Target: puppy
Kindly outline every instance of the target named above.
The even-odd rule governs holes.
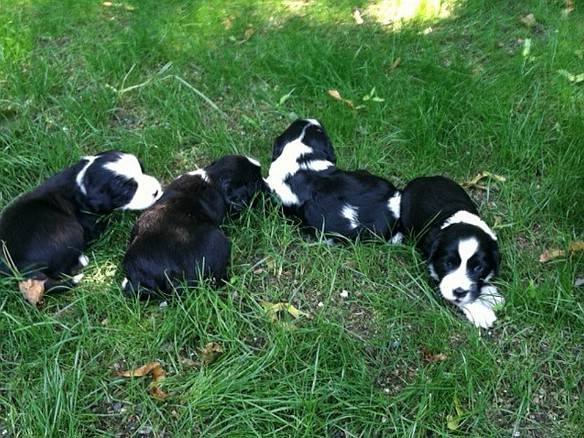
[[[116,210],[138,210],[147,208],[156,201],[162,192],[160,184],[154,177],[145,174],[136,156],[118,151],[106,151],[93,156],[83,157],[79,162],[47,179],[32,191],[18,198],[6,207],[0,217],[0,239],[3,249],[0,259],[0,272],[6,276],[18,272],[28,278],[44,282],[44,291],[75,285],[84,274],[74,275],[77,270],[89,262],[83,253],[88,243],[98,237],[106,226],[100,217]]]
[[[285,214],[297,217],[303,226],[313,230],[352,239],[362,235],[375,235],[398,241],[401,236],[395,234],[399,215],[400,193],[389,181],[371,174],[364,170],[344,171],[336,167],[336,157],[330,140],[321,123],[313,119],[300,119],[293,122],[273,143],[273,156],[267,180],[268,186],[279,197],[284,207]]]
[[[441,295],[447,300],[457,305],[476,326],[486,328],[492,326],[496,318],[493,308],[495,304],[503,302],[503,298],[489,282],[497,273],[500,262],[500,255],[495,234],[479,216],[476,206],[463,188],[450,179],[440,176],[417,178],[408,183],[402,192],[400,222],[403,233],[416,239],[416,244],[427,263],[430,276],[437,282]]]
[[[125,292],[133,292],[143,297],[180,290],[183,285],[190,286],[209,278],[217,287],[227,280],[226,268],[230,257],[230,242],[220,227],[226,215],[236,213],[249,203],[255,193],[266,189],[259,162],[247,157],[238,155],[228,155],[212,163],[208,167],[184,174],[176,179],[166,188],[163,196],[150,208],[141,214],[131,232],[130,244],[122,262],[126,277],[121,284]]]

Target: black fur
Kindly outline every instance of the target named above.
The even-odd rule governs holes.
[[[294,121],[280,136],[274,140],[272,163],[267,181],[271,189],[278,195],[284,206],[284,212],[288,215],[298,218],[304,226],[315,231],[322,231],[332,236],[338,235],[352,239],[365,235],[376,235],[388,239],[393,237],[397,227],[397,213],[399,213],[399,192],[392,183],[365,170],[345,171],[336,167],[336,156],[329,138],[319,121],[308,119]],[[393,210],[389,206],[389,200],[394,197],[397,203]]]
[[[0,259],[0,272],[5,275],[20,275],[38,280],[46,280],[45,290],[72,286],[77,280],[69,278],[81,267],[80,258],[88,243],[98,237],[103,231],[106,225],[103,216],[130,203],[137,191],[138,185],[136,180],[113,172],[103,166],[117,161],[126,154],[119,151],[106,151],[95,156],[82,158],[79,162],[47,179],[32,191],[18,198],[6,207],[0,217],[0,240],[3,246],[3,252]]]
[[[226,271],[230,255],[230,242],[220,227],[227,215],[236,213],[249,204],[254,194],[265,189],[260,167],[251,162],[247,157],[236,155],[227,155],[203,169],[204,173],[192,172],[180,176],[168,186],[160,200],[138,218],[131,234],[130,244],[122,262],[126,277],[123,284],[124,291],[145,297],[182,290],[183,285],[190,286],[209,278],[217,287],[229,278]]]

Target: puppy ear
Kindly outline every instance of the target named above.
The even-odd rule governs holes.
[[[421,244],[421,248],[424,256],[426,260],[432,260],[434,257],[438,248],[440,240],[440,230],[430,229],[422,238]]]
[[[494,266],[493,270],[494,274],[497,274],[498,272],[501,261],[501,256],[500,252],[497,247],[493,252]]]

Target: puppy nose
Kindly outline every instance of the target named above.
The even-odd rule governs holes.
[[[453,293],[456,298],[460,298],[464,297],[467,293],[468,291],[461,288],[457,288],[453,290]]]

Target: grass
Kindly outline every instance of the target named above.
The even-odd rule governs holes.
[[[472,190],[484,216],[498,233],[504,260],[498,284],[508,300],[493,331],[478,331],[434,294],[420,258],[410,245],[393,246],[380,242],[359,242],[333,246],[304,239],[269,201],[224,226],[233,243],[230,283],[217,292],[203,285],[165,306],[131,300],[120,292],[120,263],[135,214],[116,214],[111,228],[89,251],[91,260],[82,283],[70,292],[49,296],[38,310],[25,304],[11,279],[0,279],[0,431],[4,437],[79,436],[165,437],[192,436],[396,437],[459,436],[578,436],[584,426],[582,340],[584,321],[582,303],[583,252],[577,252],[541,265],[539,253],[584,239],[582,148],[584,89],[559,71],[582,74],[582,9],[562,17],[563,1],[528,0],[520,3],[473,0],[450,2],[423,1],[407,20],[383,24],[375,21],[371,1],[268,2],[250,1],[112,3],[64,0],[60,2],[4,0],[0,18],[0,207],[84,154],[117,147],[139,155],[148,171],[165,181],[232,151],[252,155],[268,167],[272,140],[296,117],[317,117],[326,125],[343,168],[367,168],[401,186],[416,175],[441,173],[463,182],[484,170],[507,177],[503,184],[487,180],[487,191]],[[170,396],[161,401],[147,394],[150,377],[130,379],[112,376],[112,369],[131,369],[153,360],[159,360],[167,374],[160,387]],[[289,302],[310,317],[270,319],[262,302]],[[218,342],[225,352],[209,366],[202,366],[200,349],[210,342]],[[362,109],[356,110],[326,94],[333,89]],[[530,27],[518,20],[531,12],[537,21]],[[365,23],[357,24],[354,11],[359,10]],[[407,3],[386,1],[385,7]]]

